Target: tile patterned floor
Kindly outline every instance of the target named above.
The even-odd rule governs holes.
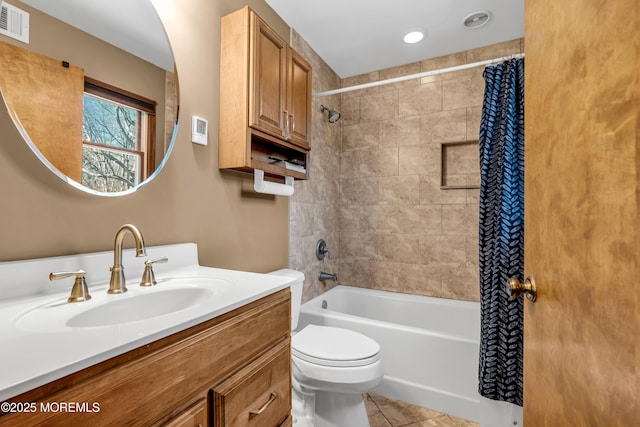
[[[367,411],[371,427],[479,427],[478,423],[469,421],[393,399],[372,393],[369,393],[364,396]]]

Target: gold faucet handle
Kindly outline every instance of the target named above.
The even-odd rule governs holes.
[[[75,276],[75,281],[70,296],[67,300],[69,303],[86,301],[91,299],[86,282],[85,277],[86,272],[82,270],[79,270],[74,272],[66,272],[50,273],[49,278],[52,281],[70,277]]]
[[[140,285],[144,287],[156,285],[158,283],[155,279],[155,275],[152,267],[155,264],[168,262],[168,257],[163,257],[153,260],[148,260],[144,261],[145,267]]]

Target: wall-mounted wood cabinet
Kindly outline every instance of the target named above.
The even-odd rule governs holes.
[[[222,18],[221,43],[219,165],[220,169],[231,169],[249,172],[259,168],[272,175],[289,176],[299,179],[306,179],[311,128],[311,94],[312,72],[310,65],[259,17],[250,8],[246,7]]]

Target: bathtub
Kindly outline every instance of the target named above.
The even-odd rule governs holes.
[[[412,295],[352,287],[340,285],[302,305],[298,329],[310,324],[341,327],[361,332],[380,343],[385,372],[383,382],[372,391],[379,394],[480,423],[482,427],[522,426],[522,408],[508,403],[494,401],[481,397],[477,391],[480,320],[480,308],[478,303]]]

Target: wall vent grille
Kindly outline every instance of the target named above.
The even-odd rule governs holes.
[[[6,3],[7,2],[0,1],[0,34],[2,34],[28,44],[29,42],[29,13],[16,7]]]

